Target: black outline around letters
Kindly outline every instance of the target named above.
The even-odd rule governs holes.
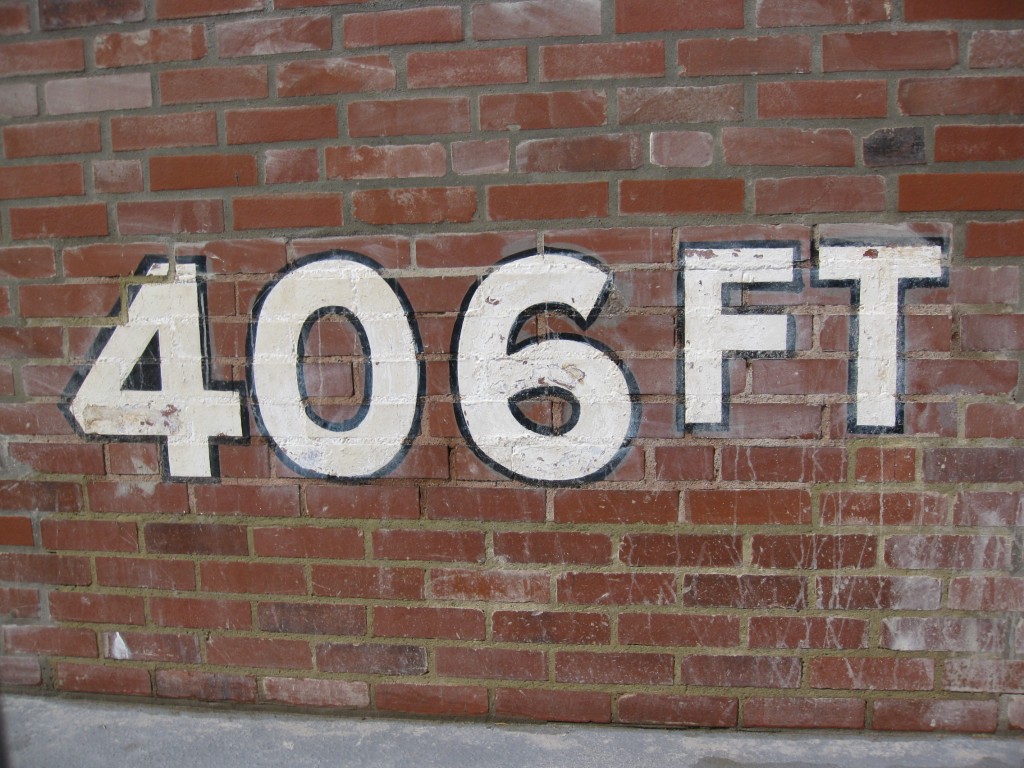
[[[601,342],[577,333],[548,333],[527,339],[519,343],[515,341],[525,324],[539,313],[546,312],[564,315],[586,331],[597,319],[610,293],[613,279],[609,269],[594,257],[567,249],[529,249],[500,260],[475,281],[464,297],[456,321],[451,340],[449,370],[451,390],[455,400],[455,417],[460,431],[473,453],[486,465],[503,475],[522,482],[545,487],[571,487],[602,479],[612,472],[623,460],[639,428],[641,409],[637,384],[632,373],[614,351]],[[584,343],[600,351],[612,360],[623,374],[630,394],[631,412],[627,433],[614,457],[598,470],[588,475],[567,480],[544,480],[521,475],[497,463],[476,444],[465,420],[462,410],[458,382],[458,364],[463,318],[480,285],[495,271],[505,264],[534,256],[548,254],[570,256],[600,269],[606,276],[606,282],[589,315],[584,317],[568,304],[557,302],[534,305],[526,308],[520,313],[509,332],[506,354],[511,354],[528,346],[552,339],[575,341]],[[560,388],[552,388],[552,393],[570,400],[575,411],[579,409],[579,403],[571,393]],[[509,408],[515,418],[523,424],[514,404],[522,392],[510,399]],[[541,425],[523,425],[537,434],[545,434]],[[560,433],[568,432],[571,427],[562,426]],[[524,393],[536,393],[538,388],[530,388]]]
[[[383,277],[383,267],[372,259],[352,251],[334,250],[309,255],[290,264],[276,274],[260,291],[251,309],[247,344],[247,387],[253,418],[261,434],[267,438],[279,460],[301,477],[324,479],[341,483],[357,483],[385,476],[401,464],[419,433],[426,385],[425,364],[423,357],[423,346],[411,304],[396,280]],[[417,367],[416,403],[410,430],[402,441],[402,447],[386,465],[370,475],[344,476],[322,474],[298,465],[281,450],[274,436],[265,428],[254,386],[253,367],[255,361],[253,348],[259,316],[266,298],[280,280],[293,271],[308,264],[329,259],[355,262],[373,269],[388,285],[402,306],[413,337]],[[339,431],[350,429],[362,419],[369,408],[372,389],[371,353],[360,325],[352,316],[350,320],[356,328],[364,345],[365,364],[367,371],[364,383],[363,401],[353,423],[351,419],[336,423],[328,423],[318,417],[313,418],[317,423]],[[300,394],[305,395],[301,358],[305,335],[322,316],[321,311],[351,315],[350,311],[342,307],[333,306],[320,308],[307,317],[300,332],[299,345],[295,352]],[[309,416],[310,408],[306,396],[306,411]]]
[[[245,444],[250,438],[244,402],[245,384],[215,380],[212,373],[212,357],[207,306],[207,287],[206,258],[201,255],[176,258],[176,264],[194,264],[196,268],[196,285],[198,306],[200,343],[204,389],[214,391],[235,391],[239,396],[241,435],[237,437],[223,436],[208,437],[210,476],[170,475],[167,437],[147,435],[136,436],[95,434],[85,432],[71,411],[71,403],[89,372],[119,325],[102,328],[91,346],[85,364],[79,365],[63,391],[58,407],[78,435],[89,442],[141,443],[154,441],[158,443],[160,472],[164,480],[197,483],[217,482],[220,478],[219,452],[215,449],[218,445]],[[149,277],[148,272],[153,265],[170,262],[166,256],[148,255],[142,258],[134,273],[133,277]],[[131,307],[143,286],[154,283],[130,284],[127,288],[127,306]],[[123,306],[119,298],[107,316],[118,317]]]

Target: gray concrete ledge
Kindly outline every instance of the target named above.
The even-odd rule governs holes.
[[[2,704],[9,763],[14,768],[181,768],[185,766],[215,766],[219,768],[261,768],[265,766],[394,766],[404,768],[558,767],[727,768],[1024,768],[1024,738],[921,735],[786,733],[644,729],[598,726],[489,724],[373,719],[192,708],[28,696],[4,696]]]

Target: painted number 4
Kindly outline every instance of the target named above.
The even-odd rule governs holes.
[[[178,262],[174,281],[142,284],[128,305],[127,322],[114,328],[96,358],[68,404],[68,409],[83,433],[129,439],[165,439],[165,467],[167,475],[185,478],[203,478],[213,476],[210,439],[242,437],[243,427],[240,397],[238,391],[209,388],[208,361],[203,338],[203,297],[197,277],[197,263]],[[152,262],[145,274],[152,277],[167,276],[170,268],[166,261]]]

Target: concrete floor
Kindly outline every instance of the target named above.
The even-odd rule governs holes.
[[[761,733],[722,731],[640,729],[597,726],[494,724],[371,719],[175,707],[22,696],[4,696],[3,713],[9,765],[13,768],[182,768],[188,766],[213,766],[220,768],[390,766],[401,768],[565,767],[720,768],[1024,768],[1024,738],[822,733]]]

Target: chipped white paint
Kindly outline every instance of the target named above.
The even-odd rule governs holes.
[[[629,384],[619,364],[593,342],[580,338],[552,337],[533,339],[517,346],[515,336],[523,314],[540,307],[556,305],[573,310],[580,320],[590,317],[599,306],[611,279],[602,269],[570,253],[548,252],[510,261],[495,269],[477,286],[465,308],[454,352],[457,368],[458,405],[469,437],[478,451],[500,468],[523,478],[545,482],[566,482],[594,476],[609,468],[630,434],[633,411]],[[545,434],[531,429],[516,419],[511,403],[518,394],[533,392],[553,392],[575,401],[579,420],[562,434]]]
[[[860,295],[860,305],[857,317],[858,331],[856,345],[856,423],[860,426],[893,428],[897,425],[897,402],[899,367],[899,310],[901,281],[916,279],[936,279],[942,276],[942,247],[936,244],[915,244],[911,245],[881,245],[873,247],[862,245],[823,245],[820,251],[819,278],[830,281],[856,281]]]
[[[728,284],[788,283],[793,280],[794,248],[695,248],[683,249],[684,286],[683,295],[684,337],[683,389],[685,422],[689,424],[717,424],[723,420],[723,382],[722,369],[725,353],[739,351],[747,352],[782,351],[787,350],[788,318],[784,315],[723,313],[723,287]]]
[[[143,284],[129,306],[127,323],[116,327],[72,399],[69,409],[85,434],[112,436],[166,438],[168,474],[181,477],[211,477],[209,439],[217,437],[240,437],[243,433],[238,392],[206,389],[204,378],[204,358],[200,330],[202,321],[195,264],[179,263],[174,281]],[[156,334],[159,338],[161,387],[159,391],[126,390],[121,387]],[[149,268],[148,276],[168,275],[168,263],[160,261]]]
[[[396,459],[414,428],[419,392],[417,348],[407,311],[390,285],[371,266],[342,257],[326,257],[307,263],[284,276],[269,289],[255,319],[252,368],[252,381],[259,420],[281,453],[299,469],[325,476],[348,478],[368,477],[379,473]],[[320,424],[310,418],[299,378],[301,337],[310,320],[322,312],[343,311],[362,330],[370,371],[363,411],[354,424]]]

